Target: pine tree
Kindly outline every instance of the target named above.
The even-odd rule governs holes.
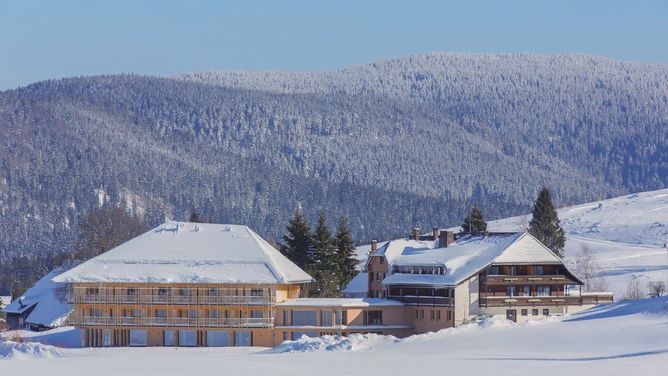
[[[358,272],[356,268],[358,261],[355,256],[354,249],[354,242],[347,221],[345,217],[341,217],[339,223],[334,241],[335,241],[337,252],[337,262],[339,270],[339,275],[341,286],[345,286]]]
[[[193,223],[202,223],[204,222],[199,216],[197,212],[193,211],[190,214],[188,221],[188,222]]]
[[[565,233],[560,224],[557,213],[553,205],[550,191],[545,187],[540,191],[533,208],[533,217],[529,224],[529,232],[560,257],[564,256],[565,237]]]
[[[469,212],[465,218],[461,226],[464,233],[475,234],[485,233],[487,230],[487,224],[484,219],[484,217],[480,209],[474,205]]]
[[[311,229],[306,220],[303,216],[300,209],[297,208],[293,217],[290,221],[287,227],[287,233],[283,237],[283,244],[281,244],[280,251],[293,262],[302,269],[306,269],[310,262],[309,251],[311,247],[312,241]]]
[[[336,247],[330,231],[327,226],[324,212],[320,212],[313,237],[311,257],[311,265],[315,272],[315,276],[316,282],[311,285],[309,296],[322,297],[335,297],[339,295],[340,285],[338,258]]]

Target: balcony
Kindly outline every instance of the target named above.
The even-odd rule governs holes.
[[[193,305],[216,306],[234,305],[235,306],[244,305],[248,306],[263,305],[271,305],[275,303],[274,297],[270,296],[195,296],[173,295],[93,295],[75,296],[70,301],[70,303],[79,304],[118,304],[141,305]]]
[[[538,285],[561,284],[580,284],[576,281],[571,279],[564,275],[487,275],[480,277],[480,282],[489,285]]]
[[[93,316],[73,316],[68,321],[69,325],[80,326],[112,326],[116,327],[120,326],[137,327],[173,327],[196,328],[261,328],[272,327],[274,323],[274,318],[193,318],[171,317],[111,317],[107,316],[103,317]]]
[[[607,304],[613,302],[613,296],[609,293],[590,293],[581,295],[569,295],[559,294],[539,296],[518,296],[496,295],[492,293],[480,293],[480,307],[524,306],[571,305]]]
[[[391,295],[386,298],[393,300],[395,300],[411,305],[437,306],[451,306],[454,300],[448,297],[428,296],[410,296],[406,295],[402,296],[393,296]]]

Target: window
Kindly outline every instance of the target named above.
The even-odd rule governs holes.
[[[258,319],[259,318],[263,318],[264,316],[264,315],[263,311],[259,310],[251,310],[250,312],[251,316],[249,317]]]
[[[491,275],[499,275],[499,267],[497,266],[491,266],[488,270],[488,274]]]
[[[91,308],[90,311],[90,316],[96,317],[100,317],[104,316],[104,312],[103,309],[97,308]]]
[[[167,310],[165,309],[156,309],[155,312],[155,317],[164,318],[168,317],[167,316]]]
[[[195,318],[199,317],[199,311],[195,309],[189,309],[188,312],[188,317],[191,318]]]
[[[450,321],[452,320],[452,313],[449,309],[447,312],[447,320]]]
[[[289,340],[289,332],[283,332],[283,341],[285,341]]]
[[[108,347],[112,346],[112,341],[111,330],[107,329],[104,329],[103,332],[103,345],[104,347]]]
[[[130,312],[131,317],[140,317],[144,316],[144,310],[142,309],[131,309]]]
[[[382,274],[380,273],[375,273],[376,282],[377,281],[381,281]]]
[[[415,314],[415,319],[418,320],[423,320],[424,318],[424,310],[422,309],[416,309]]]
[[[317,311],[313,310],[305,311],[307,310],[292,310],[292,325],[309,326],[317,326]]]
[[[245,332],[241,331],[243,332],[235,332],[235,346],[251,346],[251,341],[252,343],[251,337],[251,333],[249,332]]]
[[[132,330],[132,328],[129,332],[130,338],[130,346],[147,346],[147,331],[145,330]]]
[[[251,296],[257,296],[259,297],[264,296],[264,293],[262,289],[251,289]]]
[[[521,315],[523,316],[527,316],[528,314],[528,310],[526,309],[522,309],[521,311]]]
[[[385,264],[385,260],[384,257],[379,257],[379,260],[380,264]]]
[[[531,290],[530,286],[523,286],[523,295],[526,296],[530,296],[531,294]]]
[[[507,296],[508,296],[512,297],[517,295],[516,292],[516,287],[514,286],[507,286]]]
[[[165,330],[163,333],[163,345],[166,346],[175,346],[177,345],[176,336],[176,331],[172,330]]]
[[[86,288],[86,295],[98,295],[99,293],[99,291],[97,287],[92,288],[88,287],[90,288]]]
[[[221,313],[220,310],[215,309],[213,310],[209,310],[208,312],[209,318],[217,319],[221,317]]]
[[[539,296],[550,296],[550,286],[537,286],[536,289],[536,295]]]
[[[544,267],[541,265],[536,265],[534,268],[534,274],[537,275],[544,275]]]
[[[318,337],[318,333],[316,332],[293,332],[292,335],[292,339],[294,340],[298,340],[304,336],[314,338],[314,337]]]
[[[380,310],[372,310],[368,311],[364,311],[363,314],[363,321],[364,325],[382,325],[382,311]]]
[[[430,320],[433,321],[440,321],[440,311],[438,310],[431,310],[430,313]]]
[[[192,347],[197,346],[197,331],[193,330],[179,330],[179,346],[185,346]]]
[[[207,331],[207,347],[224,347],[229,346],[229,337],[228,332],[222,331]]]
[[[512,276],[516,275],[516,265],[515,267],[514,265],[509,267],[509,274]]]
[[[343,310],[338,310],[336,311],[335,312],[335,321],[336,325],[347,325],[347,311]]]
[[[332,326],[332,321],[333,311],[324,310],[322,311],[321,312],[321,316],[320,325],[323,326]]]
[[[284,311],[283,312],[283,325],[288,325],[289,321],[289,312],[290,311],[286,310]]]
[[[532,309],[532,316],[537,316],[538,314],[538,309]]]
[[[220,294],[220,290],[215,288],[210,288],[208,291],[208,295],[212,297],[218,297],[222,294]]]
[[[543,309],[542,314],[543,312],[543,316],[549,316],[549,310],[550,309],[547,308]]]
[[[159,288],[158,291],[158,295],[162,297],[165,297],[170,295],[170,289],[166,288]]]

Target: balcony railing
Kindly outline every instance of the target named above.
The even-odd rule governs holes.
[[[275,303],[274,297],[270,296],[209,296],[157,295],[91,295],[81,296],[73,296],[70,303],[85,304],[131,304],[154,305],[270,305]]]
[[[481,292],[480,297],[480,307],[520,306],[571,305],[596,304],[605,304],[614,302],[612,294],[600,293],[602,294],[572,295],[557,295],[535,296],[501,296],[487,295]]]
[[[526,285],[538,284],[542,285],[557,284],[577,284],[577,282],[564,275],[488,275],[479,277],[481,282],[488,285],[515,285],[519,284]]]
[[[118,317],[80,316],[73,316],[68,321],[68,325],[83,326],[119,326],[142,327],[186,327],[209,328],[248,327],[269,327],[273,326],[274,318],[198,318],[162,317]]]
[[[410,305],[428,305],[447,306],[451,306],[454,300],[448,297],[426,296],[393,296],[391,295],[386,298],[393,300],[397,300]]]

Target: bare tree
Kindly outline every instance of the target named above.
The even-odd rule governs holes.
[[[639,300],[644,298],[645,294],[640,287],[640,283],[637,277],[633,277],[627,286],[627,291],[624,300]]]
[[[666,287],[665,282],[661,281],[650,281],[648,285],[649,289],[649,293],[650,297],[654,297],[652,298],[663,296],[666,292]]]
[[[585,291],[589,292],[594,291],[603,291],[607,289],[607,283],[601,275],[601,267],[596,261],[590,246],[585,243],[583,243],[577,256],[576,264],[579,274],[583,278],[585,285]]]
[[[81,223],[76,249],[70,257],[74,260],[84,260],[89,259],[107,251],[139,235],[148,230],[147,225],[140,219],[127,213],[123,208],[111,208],[107,207],[89,211]]]

